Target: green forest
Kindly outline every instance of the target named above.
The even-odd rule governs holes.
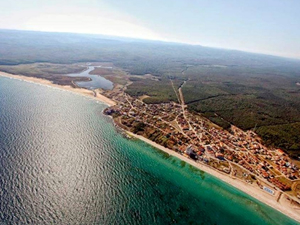
[[[259,134],[265,143],[283,149],[296,158],[300,156],[300,85],[300,60],[290,59],[273,56],[212,48],[154,41],[147,41],[125,38],[117,38],[94,35],[22,31],[0,30],[0,70],[14,73],[12,65],[36,63],[44,63],[69,64],[85,62],[110,62],[127,73],[143,77],[146,73],[153,75],[157,79],[141,79],[137,78],[131,79],[132,84],[127,87],[127,93],[133,96],[147,95],[151,97],[143,99],[147,103],[158,103],[172,101],[178,101],[173,88],[172,83],[176,89],[186,81],[182,88],[185,102],[190,110],[203,115],[227,130],[233,124],[245,130],[252,129]],[[46,78],[52,76],[63,84],[66,80],[60,80],[59,74],[54,74],[42,67],[35,76]],[[62,73],[66,73],[79,70],[80,68],[63,66]],[[15,72],[26,75],[26,70]]]

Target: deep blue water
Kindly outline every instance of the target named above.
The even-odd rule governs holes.
[[[102,114],[105,105],[88,98],[64,91],[31,83],[0,77],[0,224],[148,224],[268,224],[297,224],[296,222],[230,186],[207,174],[198,170],[179,160],[151,147],[140,141],[127,140],[117,132],[110,119]]]
[[[111,90],[113,87],[113,83],[110,81],[99,75],[91,75],[90,72],[94,70],[95,67],[93,66],[89,66],[87,69],[79,73],[71,74],[66,75],[66,76],[77,77],[87,77],[91,79],[91,81],[76,82],[76,84],[80,87],[90,89],[92,90],[93,89],[101,88],[107,90]]]

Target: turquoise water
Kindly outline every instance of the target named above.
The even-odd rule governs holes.
[[[0,77],[0,223],[9,224],[261,224],[299,224],[289,218],[215,178],[190,166],[179,160],[151,147],[140,141],[127,140],[117,132],[110,119],[102,114],[105,105],[85,97],[64,91],[31,83]]]

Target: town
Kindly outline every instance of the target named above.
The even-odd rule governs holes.
[[[115,89],[112,91],[103,91],[102,94],[118,103],[106,109],[105,114],[112,116],[116,124],[123,129],[142,136],[178,153],[230,176],[253,185],[257,185],[263,190],[273,195],[277,194],[280,198],[282,192],[287,193],[289,197],[297,202],[300,197],[299,192],[291,190],[299,189],[300,177],[299,169],[285,153],[280,149],[269,148],[263,145],[259,137],[252,131],[244,131],[232,125],[230,130],[225,130],[199,114],[187,111],[186,105],[173,102],[157,104],[146,104],[139,98],[133,98],[120,89]]]

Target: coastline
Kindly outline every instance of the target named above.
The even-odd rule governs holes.
[[[183,161],[217,178],[230,185],[254,198],[263,203],[279,211],[289,217],[299,222],[300,222],[300,211],[296,211],[290,203],[286,199],[284,202],[283,198],[278,202],[276,201],[276,197],[264,192],[259,188],[241,181],[237,179],[231,177],[199,163],[182,155],[164,147],[144,137],[130,132],[125,130],[126,133],[131,136],[147,143],[158,149]],[[69,91],[89,97],[100,101],[109,106],[112,106],[116,104],[114,101],[102,95],[98,92],[82,88],[74,88],[70,86],[65,86],[54,84],[48,80],[38,78],[19,75],[15,75],[3,72],[0,71],[0,76],[31,82],[43,85],[57,88]]]
[[[193,166],[198,169],[207,173],[217,178],[252,197],[261,202],[267,205],[289,217],[300,223],[300,211],[296,211],[291,205],[288,201],[284,201],[282,200],[278,202],[276,201],[276,197],[264,192],[259,188],[239,180],[240,179],[233,178],[228,175],[223,174],[207,166],[200,164],[193,160],[160,145],[140,135],[138,135],[128,131],[125,131],[128,135],[145,142],[150,145],[162,151],[183,161]]]
[[[70,86],[66,85],[65,86],[56,84],[53,84],[51,81],[44,79],[32,77],[26,77],[28,76],[10,74],[5,72],[0,71],[0,76],[9,78],[14,79],[22,80],[24,81],[31,82],[44,85],[47,86],[54,87],[60,89],[70,91],[79,94],[96,99],[104,103],[109,106],[117,105],[116,104],[113,100],[112,100],[100,94],[99,92],[86,89],[82,88],[74,88]],[[96,92],[96,97],[95,95]]]

